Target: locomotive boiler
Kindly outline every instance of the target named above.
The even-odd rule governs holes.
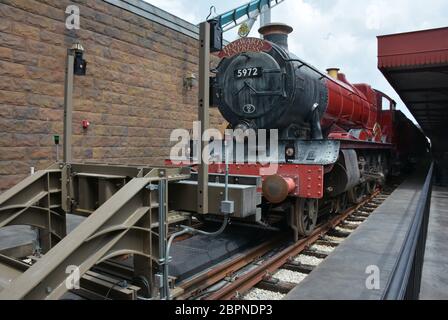
[[[219,56],[223,59],[217,69],[215,95],[220,112],[233,128],[256,129],[280,129],[282,139],[320,139],[327,138],[335,125],[359,137],[361,133],[370,141],[380,138],[373,133],[377,119],[376,94],[369,85],[351,85],[337,69],[330,69],[330,74],[324,74],[288,51],[288,35],[294,29],[284,24],[271,24],[261,28],[259,32],[264,36],[264,40],[256,39],[241,39],[228,46]]]

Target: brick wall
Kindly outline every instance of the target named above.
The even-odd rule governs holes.
[[[30,166],[41,170],[57,159],[52,137],[56,134],[62,135],[64,72],[66,50],[77,38],[86,49],[85,58],[88,62],[88,76],[75,79],[73,152],[76,160],[97,162],[160,165],[168,155],[170,147],[169,138],[172,128],[190,128],[197,115],[197,89],[186,91],[183,87],[183,78],[186,74],[197,71],[198,50],[196,40],[144,18],[106,3],[100,0],[0,0],[0,191],[12,186],[29,174]],[[65,28],[65,9],[70,4],[79,5],[81,16],[81,30],[70,31]],[[218,112],[214,109],[211,122],[216,125],[222,122]],[[81,122],[85,118],[92,124],[87,131],[82,129]]]

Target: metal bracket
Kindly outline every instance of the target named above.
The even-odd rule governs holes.
[[[158,185],[150,184],[146,186],[146,189],[151,191],[155,191],[159,190],[159,186]]]
[[[234,201],[230,201],[226,200],[228,201],[222,201],[221,204],[221,212],[224,214],[229,214],[229,215],[234,213]]]

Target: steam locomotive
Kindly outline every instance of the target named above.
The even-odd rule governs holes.
[[[294,30],[285,24],[269,24],[259,30],[264,39],[243,38],[229,44],[218,55],[221,60],[215,71],[216,77],[212,79],[212,93],[213,103],[228,122],[228,128],[245,132],[252,131],[257,133],[258,140],[260,131],[278,130],[278,146],[275,150],[265,150],[267,154],[275,152],[278,166],[274,173],[265,170],[266,166],[250,159],[250,147],[246,140],[242,160],[237,161],[238,152],[232,152],[227,170],[232,175],[261,177],[262,202],[254,216],[256,221],[269,225],[277,213],[285,218],[296,239],[310,234],[316,226],[319,215],[323,212],[334,214],[343,212],[350,203],[358,203],[381,187],[390,173],[396,173],[416,155],[425,154],[428,150],[428,143],[422,132],[396,108],[396,104],[390,97],[366,84],[351,84],[337,68],[329,69],[324,73],[292,54],[288,48],[288,35]],[[226,169],[224,161],[217,161],[208,166],[211,174],[223,174]]]

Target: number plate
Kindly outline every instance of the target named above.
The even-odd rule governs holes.
[[[248,68],[244,68],[235,70],[234,75],[235,73],[235,78],[239,79],[246,78],[254,78],[261,77],[263,69],[260,67],[252,67]]]

